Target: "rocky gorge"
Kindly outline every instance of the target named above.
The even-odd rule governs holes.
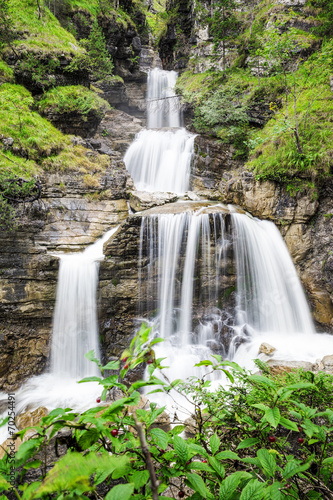
[[[105,157],[105,168],[90,172],[44,172],[39,175],[42,192],[41,198],[23,209],[20,227],[10,232],[3,232],[1,240],[1,294],[0,325],[1,387],[7,391],[17,388],[27,378],[41,373],[48,367],[53,309],[55,301],[58,266],[57,252],[77,251],[92,243],[108,229],[121,224],[116,234],[105,246],[105,260],[100,267],[100,286],[98,294],[100,335],[105,359],[116,357],[125,347],[136,323],[139,299],[138,278],[139,232],[143,210],[178,201],[178,194],[141,194],[135,190],[133,182],[123,162],[123,156],[136,135],[146,125],[145,103],[147,70],[157,64],[158,56],[149,43],[149,37],[131,26],[120,26],[114,21],[100,19],[109,53],[113,56],[115,72],[120,78],[115,81],[102,80],[91,82],[98,94],[114,108],[104,111],[104,117],[93,124],[74,115],[48,114],[46,118],[66,133],[76,133],[72,143],[84,148],[86,157]],[[269,180],[257,180],[254,174],[246,168],[245,161],[235,155],[235,148],[206,133],[195,137],[195,152],[192,160],[189,199],[237,205],[256,217],[273,221],[278,227],[288,247],[304,287],[319,331],[333,332],[332,229],[332,188],[330,179],[320,187],[320,196],[315,196],[311,188],[292,194],[284,184]],[[181,35],[170,23],[160,45],[161,61],[166,69],[185,70],[192,56],[207,61],[210,42],[195,25],[190,5],[179,3]],[[42,90],[31,78],[32,73],[15,62],[16,83],[22,83],[35,94]],[[73,17],[79,40],[89,35],[81,13]],[[70,62],[65,58],[54,74],[58,86],[72,84],[74,80],[57,79],[57,74],[65,74]],[[263,123],[267,123],[267,103],[257,107],[257,117]],[[224,290],[234,287],[235,275],[230,269],[230,278]],[[85,84],[84,75],[70,73],[77,83]],[[194,110],[185,108],[185,123],[190,120]],[[183,40],[185,55],[175,45]],[[128,205],[139,214],[128,215]],[[197,63],[196,72],[207,70]],[[202,41],[194,47],[194,35]],[[231,291],[229,309],[235,298]]]

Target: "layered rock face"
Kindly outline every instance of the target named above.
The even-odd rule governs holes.
[[[189,207],[179,203],[151,209],[131,216],[123,223],[115,234],[104,246],[105,258],[100,267],[100,296],[99,300],[100,314],[100,331],[105,358],[115,357],[127,347],[133,334],[139,327],[141,321],[150,319],[159,313],[159,298],[158,287],[161,279],[161,271],[156,260],[153,263],[147,249],[152,243],[150,234],[142,230],[142,221],[160,214],[175,214],[180,213]],[[216,268],[212,269],[207,273],[201,273],[203,255],[198,254],[195,266],[197,270],[194,280],[193,301],[193,332],[201,320],[210,319],[210,315],[216,312],[216,307],[223,307],[222,325],[216,340],[216,350],[227,349],[232,335],[231,324],[230,320],[235,306],[235,265],[232,251],[229,214],[225,213],[225,220],[230,246],[216,274]],[[209,215],[211,231],[215,238],[211,240],[210,253],[210,259],[216,250],[215,246],[219,236],[215,232],[213,215]],[[182,248],[177,261],[180,269],[184,267],[186,255],[185,248]],[[174,302],[180,303],[180,287],[176,284]],[[215,295],[217,287],[219,291],[219,302],[215,303],[212,299]],[[182,277],[177,275],[176,279],[178,284]],[[164,265],[163,257],[159,265]],[[197,208],[202,206],[199,201]],[[187,238],[185,231],[183,238]]]
[[[101,153],[109,153],[108,167],[102,172],[86,172],[78,170],[61,173],[44,174],[40,179],[42,190],[42,199],[35,202],[22,213],[21,224],[18,230],[2,234],[0,250],[0,294],[1,298],[0,313],[0,356],[1,360],[0,385],[5,390],[15,389],[28,377],[41,373],[48,364],[52,319],[58,273],[58,259],[53,253],[79,251],[93,242],[110,228],[115,226],[127,217],[128,211],[126,200],[129,190],[133,185],[121,159],[121,153],[110,149]],[[96,155],[97,151],[87,150],[87,154]]]
[[[285,240],[307,294],[314,317],[320,330],[333,332],[333,304],[332,281],[331,249],[333,245],[332,228],[333,219],[332,194],[332,187],[329,183],[322,189],[320,199],[314,198],[311,191],[298,193],[292,197],[283,185],[268,181],[256,181],[254,175],[243,168],[242,162],[234,159],[232,147],[203,136],[198,136],[195,141],[195,152],[194,165],[192,171],[192,187],[198,194],[227,203],[238,205],[253,215],[259,218],[272,220],[279,228],[281,233]]]

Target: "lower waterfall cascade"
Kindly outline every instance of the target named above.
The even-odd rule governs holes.
[[[289,253],[280,233],[272,222],[258,220],[236,208],[205,201],[200,205],[188,203],[180,213],[141,214],[139,261],[147,264],[138,270],[141,305],[138,315],[151,325],[153,333],[166,341],[155,346],[157,357],[168,357],[166,374],[174,379],[202,373],[193,369],[194,364],[214,353],[219,353],[251,370],[261,342],[268,342],[276,348],[273,359],[313,361],[333,351],[333,336],[316,332],[302,287]],[[97,383],[77,384],[78,379],[99,373],[97,367],[84,358],[84,354],[93,349],[99,358],[98,327],[96,297],[99,263],[103,258],[103,245],[117,230],[113,229],[80,254],[61,256],[56,303],[54,314],[50,372],[30,379],[17,391],[16,408],[18,413],[32,407],[44,406],[50,409],[62,406],[80,411],[92,405],[101,391]],[[174,91],[177,74],[154,68],[148,75],[148,128],[139,133],[126,153],[124,160],[137,189],[149,191],[170,191],[180,194],[189,189],[191,160],[194,146],[194,135],[181,127],[179,100]],[[155,310],[154,315],[144,315],[146,309]],[[152,307],[142,307],[150,301],[154,302]]]

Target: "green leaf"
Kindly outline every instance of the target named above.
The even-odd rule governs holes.
[[[217,435],[216,433],[212,435],[209,440],[212,454],[215,455],[219,449],[220,445],[220,440]]]
[[[290,390],[295,390],[310,389],[314,389],[315,387],[315,385],[311,383],[307,382],[299,382],[294,384],[286,386],[285,389]]]
[[[225,475],[225,470],[222,464],[214,457],[209,457],[209,463],[222,479],[224,479]]]
[[[264,483],[259,482],[258,479],[251,479],[242,491],[240,498],[240,500],[260,500],[263,498],[264,494]]]
[[[38,449],[42,442],[42,438],[37,438],[33,439],[30,439],[20,445],[18,450],[16,453],[15,457],[17,462],[21,462],[22,461],[25,463],[28,459],[32,457],[33,455]]]
[[[187,444],[186,441],[179,436],[175,436],[174,439],[174,447],[175,451],[179,458],[183,463],[187,463],[189,456],[189,449]]]
[[[0,476],[0,491],[8,491],[11,487],[10,483],[4,478]]]
[[[213,496],[207,488],[203,480],[199,475],[195,474],[191,474],[187,473],[186,476],[189,483],[189,486],[194,489],[193,490],[197,492],[204,498],[209,498],[213,499],[214,497]]]
[[[105,500],[130,500],[135,487],[133,483],[129,483],[127,484],[120,484],[113,487],[107,494],[105,498]]]
[[[95,354],[94,350],[90,350],[89,352],[85,354],[85,358],[95,363],[100,367],[101,367],[101,365],[99,361],[95,356]]]
[[[329,457],[325,459],[324,459],[322,463],[324,465],[330,465],[332,464],[333,466],[333,457]]]
[[[259,409],[263,411],[267,411],[269,408],[268,406],[261,403],[257,403],[259,404],[255,404],[251,405],[251,406]]]
[[[208,472],[212,472],[213,471],[211,467],[206,463],[200,462],[202,461],[195,461],[197,460],[193,461],[189,464],[189,468],[192,470],[199,470]]]
[[[238,460],[240,459],[238,455],[231,451],[227,450],[217,454],[215,458],[219,460],[227,460],[229,459],[234,460]]]
[[[104,366],[103,365],[103,370],[118,370],[120,366],[120,362],[117,360],[112,360]]]
[[[207,366],[211,366],[213,365],[212,361],[206,360],[204,360],[194,365],[196,367]]]
[[[274,477],[276,468],[276,462],[274,457],[270,454],[268,450],[264,449],[260,449],[257,453],[257,456],[267,478]]]
[[[248,438],[240,442],[236,449],[244,449],[253,446],[258,443],[259,443],[259,439],[257,438]]]
[[[298,427],[296,423],[290,420],[283,417],[281,417],[279,422],[284,428],[298,432]]]
[[[209,456],[205,449],[200,445],[193,443],[189,443],[188,445],[190,450],[197,455],[200,455],[206,458]]]
[[[292,461],[289,461],[284,469],[283,474],[283,478],[287,479],[295,475],[308,469],[311,465],[311,460],[307,463],[300,465],[299,461],[294,460],[290,460]]]
[[[149,472],[146,470],[142,470],[144,471],[136,471],[131,477],[131,482],[135,483],[134,484],[135,489],[139,489],[146,485],[149,479]]]
[[[226,369],[222,369],[222,370],[227,377],[230,381],[232,383],[234,383],[234,378],[232,374]]]
[[[24,469],[36,468],[40,467],[41,463],[42,464],[41,460],[34,460],[29,462],[24,465]]]
[[[265,413],[265,417],[268,422],[275,428],[276,428],[280,421],[280,417],[281,418],[279,409],[276,407],[272,408],[269,408]]]
[[[247,479],[252,477],[251,474],[250,474],[246,472],[242,472],[238,471],[230,475],[225,479],[223,481],[220,488],[219,493],[219,500],[228,500],[232,497],[234,492],[242,480]]]
[[[276,389],[276,384],[270,379],[266,377],[259,375],[252,375],[248,377],[248,380],[262,386],[266,386],[270,388]]]
[[[95,382],[100,382],[103,380],[99,377],[95,376],[90,376],[92,377],[86,377],[82,379],[79,381],[78,382],[78,383]]]
[[[172,437],[173,436],[177,435],[184,431],[185,427],[184,425],[178,425],[174,427],[169,431],[169,433]]]
[[[78,441],[78,444],[82,450],[86,450],[88,448],[93,444],[99,439],[99,432],[96,428],[92,428],[88,430],[83,432]]]
[[[168,435],[166,432],[159,428],[154,428],[152,429],[151,429],[150,433],[155,443],[161,448],[165,450],[167,448],[168,444],[168,439],[169,441]]]
[[[281,495],[280,489],[281,487],[281,483],[277,482],[275,482],[267,488],[266,489],[266,494],[265,499],[270,500],[281,500],[282,496]]]

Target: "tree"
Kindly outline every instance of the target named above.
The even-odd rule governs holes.
[[[105,38],[102,29],[98,24],[97,18],[95,19],[90,33],[89,39],[85,43],[88,52],[88,56],[90,60],[91,66],[92,71],[94,79],[98,80],[112,74],[113,68],[113,63],[111,58],[107,50],[106,45]]]
[[[311,67],[306,68],[303,66],[303,73],[300,77],[300,67],[302,60],[302,53],[310,44],[308,39],[303,37],[294,29],[283,31],[283,24],[277,22],[267,32],[261,48],[256,51],[257,55],[265,60],[269,71],[283,76],[284,85],[286,112],[285,121],[289,121],[289,102],[291,97],[293,109],[293,116],[294,122],[290,128],[291,128],[297,151],[302,156],[304,152],[304,139],[306,127],[309,116],[310,109],[316,97],[312,97],[309,99],[307,112],[303,120],[303,130],[301,130],[299,113],[297,107],[297,102],[300,96],[306,88],[306,84],[311,73]]]
[[[226,50],[227,42],[232,39],[235,35],[239,26],[239,22],[235,14],[236,4],[235,0],[219,0],[212,3],[212,16],[210,20],[210,31],[214,38],[216,47],[221,43],[222,45],[222,56],[223,72],[226,68]]]
[[[16,34],[13,23],[12,19],[9,14],[9,4],[8,0],[0,0],[0,51],[9,46],[17,58],[18,56],[13,46],[13,42],[16,38]]]

